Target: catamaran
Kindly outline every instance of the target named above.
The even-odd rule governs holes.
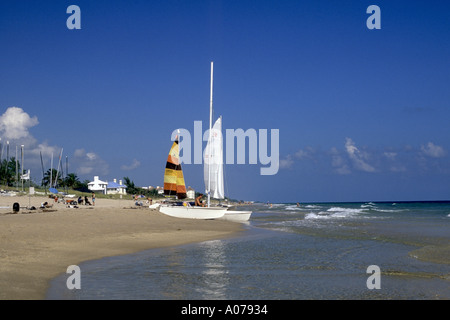
[[[187,197],[185,183],[182,169],[179,157],[179,145],[178,138],[177,136],[170,150],[166,165],[164,177],[164,193],[166,197],[173,197],[177,200],[182,200]],[[159,207],[159,211],[167,215],[179,218],[202,219],[216,219],[225,215],[226,208],[193,206],[188,202],[173,201],[166,204],[161,204]]]
[[[210,131],[211,132],[209,136],[208,143],[204,151],[204,177],[206,190],[208,197],[208,206],[210,206],[210,197],[221,200],[225,198],[224,193],[223,153],[222,119],[222,117],[219,117]],[[231,207],[227,207],[227,210],[221,219],[239,222],[243,222],[248,221],[252,213],[251,211],[241,211],[231,210]]]
[[[207,145],[204,151],[204,176],[207,199],[207,207],[193,206],[188,202],[181,202],[161,205],[159,208],[160,212],[168,215],[182,218],[205,219],[222,219],[243,222],[249,220],[252,211],[236,211],[224,206],[211,206],[211,196],[216,199],[224,199],[223,155],[222,117],[220,115],[212,127],[213,111],[213,62],[211,62],[210,101],[209,137]],[[181,200],[186,198],[186,191],[184,179],[179,156],[178,136],[172,145],[166,165],[164,180],[164,193],[167,197],[176,195],[177,199]]]

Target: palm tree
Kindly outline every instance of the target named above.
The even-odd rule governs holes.
[[[44,179],[43,177],[41,185],[44,186],[50,185],[50,182],[52,182],[52,186],[49,187],[53,187],[53,185],[62,185],[64,181],[63,180],[61,176],[61,173],[54,169],[48,169],[46,173],[44,175]]]
[[[5,158],[0,164],[0,183],[4,183],[9,186],[12,186],[17,179],[16,178],[16,161],[15,157],[11,157],[8,162]],[[17,163],[18,169],[19,174],[20,172],[20,165],[21,164]]]
[[[81,183],[76,173],[68,173],[65,179],[65,184],[67,187],[71,187],[74,189],[80,187]]]
[[[133,181],[131,181],[129,177],[123,177],[124,183],[127,187],[127,193],[130,194],[135,194],[139,193],[139,191],[137,187],[135,185]]]

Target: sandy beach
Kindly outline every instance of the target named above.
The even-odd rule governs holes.
[[[147,207],[137,207],[131,199],[114,200],[97,198],[94,206],[81,205],[76,208],[70,208],[63,203],[55,203],[52,199],[42,196],[1,196],[0,201],[0,299],[20,300],[25,299],[44,299],[50,280],[60,274],[65,273],[68,266],[91,260],[109,256],[128,254],[148,249],[184,244],[228,237],[236,234],[243,230],[239,223],[215,220],[200,220],[180,219],[169,217]],[[45,210],[38,209],[43,201],[53,202],[53,208]],[[15,202],[19,203],[21,208],[18,213],[13,213],[12,207]],[[28,210],[33,205],[37,210]]]

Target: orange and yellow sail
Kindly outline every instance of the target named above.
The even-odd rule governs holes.
[[[164,179],[164,194],[167,196],[177,196],[178,199],[183,199],[187,197],[185,183],[179,157],[179,148],[178,139],[176,139],[173,144],[170,150],[167,161],[165,170]]]

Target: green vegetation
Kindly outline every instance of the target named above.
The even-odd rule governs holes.
[[[13,157],[11,157],[8,162],[6,159],[2,160],[0,164],[0,182],[2,185],[11,186],[15,186],[21,181],[19,176],[20,174],[20,165],[18,161]]]
[[[70,190],[79,192],[90,193],[88,186],[89,180],[80,181],[76,173],[69,173],[64,179],[62,172],[55,169],[48,169],[45,173],[39,184],[29,180],[21,180],[21,175],[25,173],[21,171],[21,166],[18,160],[17,162],[14,156],[8,160],[4,159],[0,162],[0,184],[4,190],[12,190],[21,188],[23,181],[24,187],[33,186],[39,193],[42,188],[42,192],[43,192],[52,186],[58,188],[63,188],[65,192],[69,193]]]
[[[145,189],[138,187],[136,187],[133,181],[128,177],[124,177],[123,180],[125,186],[126,184],[127,188],[127,194],[132,195],[142,195],[146,197],[155,198],[164,198],[164,196],[159,194],[157,190],[155,189]]]
[[[25,172],[21,172],[20,163],[13,156],[8,160],[5,159],[0,162],[0,184],[3,190],[19,190],[22,186],[27,188],[31,186],[34,187],[36,192],[41,193],[48,193],[49,188],[54,187],[63,192],[70,194],[75,194],[83,196],[89,196],[93,193],[88,188],[89,180],[80,181],[76,173],[69,173],[63,178],[63,171],[58,171],[55,169],[49,169],[44,173],[39,185],[31,180],[21,180],[21,175]],[[134,182],[128,177],[123,178],[124,183],[127,187],[127,194],[131,197],[134,195],[141,195],[152,198],[164,198],[164,196],[159,194],[156,189],[144,189],[136,186]],[[106,195],[100,194],[95,194],[100,198],[120,198],[120,194],[110,194]]]

